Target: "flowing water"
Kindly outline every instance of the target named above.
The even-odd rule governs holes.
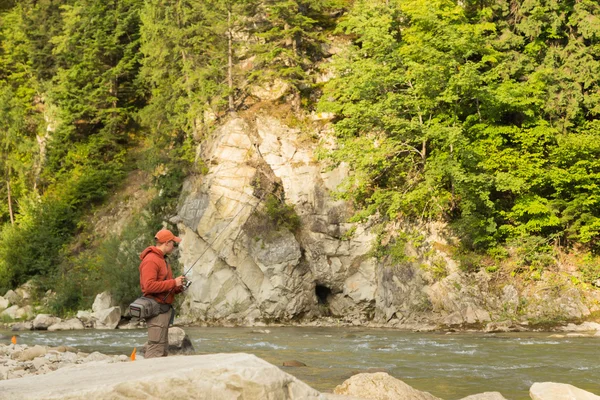
[[[295,327],[243,328],[209,328],[189,327],[185,329],[198,354],[224,352],[242,352],[254,354],[279,367],[284,361],[297,360],[306,363],[307,367],[280,367],[285,371],[295,376],[321,392],[329,392],[353,374],[375,368],[383,370],[417,389],[426,391],[445,400],[452,400],[487,391],[498,391],[510,400],[529,399],[528,389],[535,382],[554,382],[567,383],[600,395],[600,337],[571,337],[557,338],[548,333],[512,333],[500,334],[466,333],[416,333],[382,329]],[[143,345],[146,339],[146,330],[77,331],[49,332],[42,331],[19,332],[19,343],[55,346],[68,345],[86,352],[98,351],[108,354],[130,354],[134,347]],[[10,337],[10,332],[0,331],[0,338],[3,334]]]

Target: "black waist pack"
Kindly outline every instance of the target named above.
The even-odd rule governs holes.
[[[146,297],[139,297],[133,302],[129,305],[130,314],[132,317],[140,319],[148,319],[156,316],[161,313],[161,304],[152,298]]]

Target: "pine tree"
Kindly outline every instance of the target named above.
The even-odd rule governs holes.
[[[300,91],[309,90],[312,86],[309,77],[308,71],[313,68],[313,63],[321,59],[323,55],[321,46],[326,40],[325,31],[333,26],[336,12],[341,11],[348,2],[340,0],[264,0],[261,6],[263,19],[257,23],[258,27],[256,34],[260,41],[251,49],[257,56],[256,68],[250,79],[258,83],[271,82],[275,79],[280,79],[291,85],[294,98],[294,108],[300,109]]]

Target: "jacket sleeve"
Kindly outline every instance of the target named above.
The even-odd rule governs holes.
[[[158,279],[159,273],[159,265],[151,260],[144,261],[140,267],[140,281],[141,279],[144,294],[156,294],[166,292],[176,287],[176,283],[174,279],[160,280]]]

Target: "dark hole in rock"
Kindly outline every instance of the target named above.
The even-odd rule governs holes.
[[[319,304],[327,304],[327,300],[328,296],[332,293],[331,289],[325,286],[317,285],[316,284],[315,291]]]

